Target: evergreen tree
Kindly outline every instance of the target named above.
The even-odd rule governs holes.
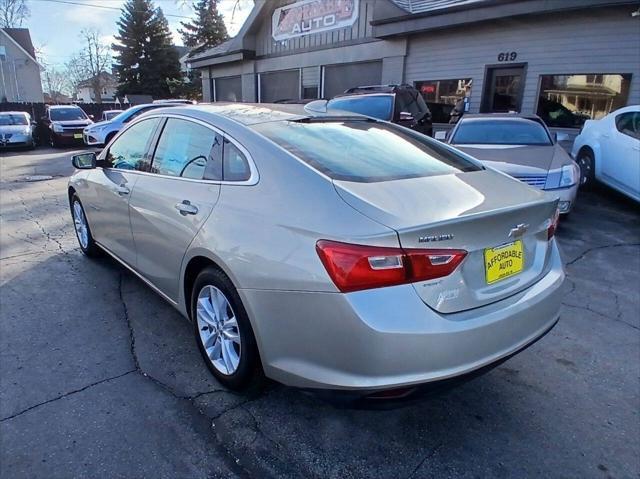
[[[173,45],[168,23],[161,9],[154,7],[151,0],[128,0],[123,8],[121,18],[117,23],[118,27],[117,43],[112,46],[115,53],[115,60],[114,69],[119,81],[118,95],[132,94],[149,94],[156,98],[165,98],[171,95],[169,86],[172,82],[181,78],[180,66],[177,51]]]
[[[193,48],[198,47],[203,49],[214,47],[228,39],[228,36],[223,17],[218,11],[217,0],[199,0],[192,5],[196,14],[194,19],[190,22],[181,22],[183,29],[179,30],[185,46]]]

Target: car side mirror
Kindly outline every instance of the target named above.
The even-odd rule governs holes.
[[[412,121],[414,120],[414,116],[411,113],[402,111],[403,112],[400,112],[399,120],[402,121]]]
[[[435,132],[434,137],[437,140],[442,141],[446,141],[448,136],[448,132],[443,130],[441,130]]]
[[[72,165],[77,169],[92,169],[96,168],[97,160],[95,153],[91,152],[89,153],[84,153],[72,156]]]
[[[89,114],[91,115],[88,115],[88,118],[92,120],[95,120],[95,116],[93,114]]]
[[[562,142],[568,141],[569,139],[569,135],[566,133],[561,132],[557,132],[554,134],[554,138],[557,143]]]

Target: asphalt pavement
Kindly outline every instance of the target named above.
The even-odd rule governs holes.
[[[244,396],[226,391],[207,371],[197,351],[190,324],[144,284],[107,257],[96,260],[83,257],[77,245],[67,203],[66,182],[71,173],[70,150],[39,149],[32,152],[0,152],[0,478],[215,478],[220,477],[389,478],[564,477],[587,478],[638,478],[640,474],[640,207],[604,187],[581,193],[574,213],[562,222],[557,234],[568,273],[562,316],[556,328],[541,341],[489,373],[448,392],[390,410],[343,409],[298,390],[271,383],[260,395]]]

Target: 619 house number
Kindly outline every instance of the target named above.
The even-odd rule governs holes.
[[[499,62],[514,61],[516,60],[517,56],[517,52],[513,51],[511,52],[503,52],[499,53],[497,58]]]

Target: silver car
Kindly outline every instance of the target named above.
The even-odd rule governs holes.
[[[551,195],[559,198],[559,212],[567,215],[575,204],[580,178],[580,170],[578,166],[549,131],[542,120],[535,115],[508,114],[497,114],[464,115],[447,137],[450,144],[480,160],[486,165],[502,171],[532,186],[546,191]],[[442,131],[437,133],[436,137],[441,138]]]
[[[550,330],[558,321],[564,270],[554,235],[557,222],[557,200],[483,165],[455,149],[398,125],[359,116],[337,116],[308,113],[299,105],[215,104],[162,109],[145,114],[122,131],[97,157],[93,152],[72,158],[77,171],[71,178],[68,192],[75,229],[82,251],[89,256],[105,250],[144,281],[193,323],[196,340],[207,366],[221,383],[231,388],[244,388],[265,376],[295,387],[347,390],[360,395],[380,394],[464,375],[495,364],[529,345]]]
[[[12,148],[18,147],[27,148],[34,148],[35,144],[33,132],[33,124],[28,113],[17,111],[9,111],[7,112],[0,112],[0,149],[9,147]]]

